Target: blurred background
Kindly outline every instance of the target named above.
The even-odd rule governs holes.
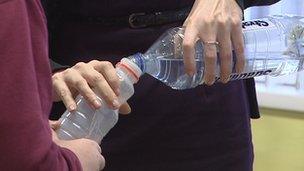
[[[254,171],[304,171],[304,71],[293,75],[277,77],[276,78],[268,76],[256,78],[257,85],[258,99],[261,110],[261,119],[256,120],[252,120],[253,137],[255,146],[255,160]],[[254,7],[250,8],[245,11],[245,20],[258,18],[262,18],[268,15],[277,14],[287,14],[300,15],[304,16],[304,0],[281,0],[281,1],[271,6],[263,7]]]

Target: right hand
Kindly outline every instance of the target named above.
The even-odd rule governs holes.
[[[100,103],[92,89],[93,87],[108,106],[114,109],[119,109],[119,112],[123,114],[127,114],[131,112],[131,108],[127,103],[123,104],[118,103],[119,90],[120,82],[114,67],[110,62],[106,61],[101,61],[93,60],[87,63],[80,62],[70,68],[57,72],[53,74],[52,79],[54,94],[53,100],[58,101],[62,100],[68,110],[72,111],[76,109],[76,103],[73,97],[77,94],[81,94],[91,105],[97,109],[101,107]]]
[[[196,0],[189,15],[184,23],[185,33],[183,44],[185,68],[186,72],[190,75],[196,74],[196,65],[194,56],[195,52],[195,46],[198,39],[204,44],[204,76],[203,80],[208,85],[212,85],[215,81],[217,69],[217,63],[220,62],[220,78],[222,83],[228,83],[233,67],[232,48],[236,55],[235,67],[237,73],[242,73],[245,66],[244,43],[242,32],[242,10],[235,0]],[[217,52],[219,53],[219,59],[217,56]],[[219,49],[217,50],[217,45]]]
[[[83,169],[83,171],[98,171],[103,169],[105,165],[105,160],[103,156],[101,154],[101,149],[99,145],[94,141],[87,139],[65,140],[60,140],[57,135],[55,131],[58,127],[60,122],[56,121],[49,121],[52,132],[52,138],[54,143],[61,147],[66,148],[70,150],[76,155],[80,162]]]

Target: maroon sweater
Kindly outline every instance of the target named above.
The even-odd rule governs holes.
[[[0,0],[0,98],[0,113],[1,117],[0,122],[0,170],[5,171],[12,170],[25,171],[44,170],[42,171],[71,170],[82,170],[80,164],[75,154],[68,150],[60,147],[52,142],[51,131],[48,122],[48,116],[51,105],[51,87],[50,70],[48,62],[47,38],[46,21],[39,0]]]

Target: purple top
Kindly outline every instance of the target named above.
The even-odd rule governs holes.
[[[125,116],[121,116],[117,124],[102,141],[103,153],[107,161],[106,170],[113,171],[122,170],[143,171],[199,170],[226,171],[252,171],[253,153],[250,126],[250,114],[258,112],[253,79],[230,82],[226,85],[219,83],[212,86],[199,86],[193,89],[181,91],[173,90],[150,76],[144,75],[135,86],[135,93],[129,101],[132,108],[132,114]],[[56,62],[66,65],[73,65],[80,61],[88,61],[93,59],[106,60],[110,61],[114,64],[123,57],[138,52],[145,52],[160,35],[170,27],[180,26],[182,22],[139,29],[132,29],[128,27],[105,27],[96,23],[86,23],[75,20],[70,21],[57,18],[59,23],[57,25],[51,20],[51,56]],[[65,3],[56,5],[65,13],[76,13],[83,16],[97,16],[104,17],[123,16],[138,12],[145,12],[177,9],[192,4],[194,0],[150,0],[146,1],[140,0],[121,0],[113,2],[108,0],[76,0],[70,1],[66,0]],[[248,7],[254,3],[265,4],[271,1],[239,1],[241,5]],[[56,19],[59,10],[55,10],[55,17],[51,15],[49,19]],[[60,109],[56,108],[55,112],[59,114]]]
[[[0,0],[0,80],[2,80],[0,84],[0,111],[1,116],[0,123],[0,149],[1,153],[0,158],[0,171],[19,170],[28,171],[39,170],[43,171],[70,170],[77,171],[82,169],[76,155],[67,149],[61,148],[53,143],[48,118],[52,102],[50,70],[48,58],[46,20],[39,0]]]

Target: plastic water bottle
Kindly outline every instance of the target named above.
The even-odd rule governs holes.
[[[244,79],[264,75],[270,75],[275,76],[287,74],[302,70],[304,53],[304,25],[302,17],[296,16],[283,16],[273,16],[266,18],[243,22],[242,25],[245,44],[245,50],[246,66],[242,74],[232,73],[230,76],[230,80]],[[146,53],[140,55],[140,53],[127,57],[132,61],[144,72],[163,82],[174,89],[186,89],[195,87],[203,83],[204,67],[203,52],[204,48],[201,42],[196,43],[196,52],[195,57],[197,70],[194,76],[187,75],[184,70],[182,43],[184,36],[184,29],[179,27],[168,30],[165,34],[164,34],[150,47]],[[216,81],[219,81],[219,66],[216,75]]]
[[[102,99],[98,97],[102,105],[100,109],[95,109],[90,106],[83,96],[79,95],[76,98],[77,109],[72,112],[67,111],[61,116],[60,121],[60,127],[57,131],[58,136],[60,139],[69,140],[83,138],[87,138],[95,141],[99,144],[103,138],[109,131],[118,121],[118,110],[114,110],[108,107]],[[138,67],[132,62],[128,59],[124,58],[121,62],[117,64],[116,69],[120,82],[120,94],[118,98],[119,103],[122,104],[126,102],[134,93],[133,84],[137,82],[141,74],[141,70],[137,69]]]

